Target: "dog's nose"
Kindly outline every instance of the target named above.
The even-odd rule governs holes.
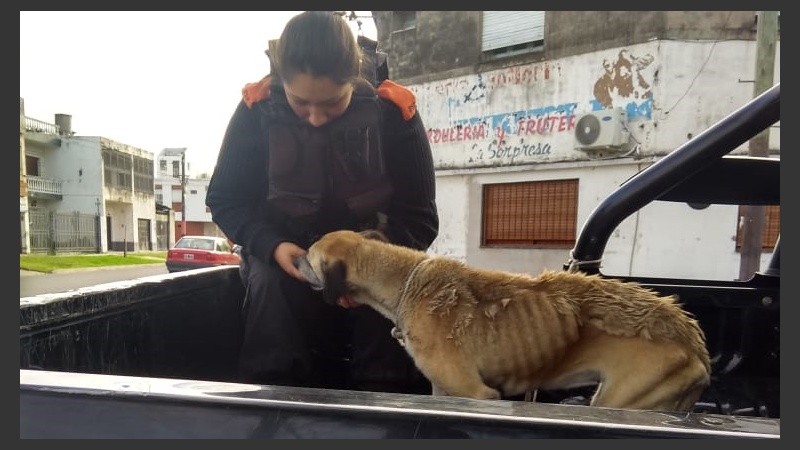
[[[294,265],[306,279],[310,286],[315,290],[322,290],[324,287],[324,283],[319,278],[314,271],[311,266],[306,256],[297,256],[293,261]]]

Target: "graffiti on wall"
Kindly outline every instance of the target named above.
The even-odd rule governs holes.
[[[468,162],[473,163],[476,159],[498,163],[513,162],[518,158],[527,160],[552,154],[554,142],[552,138],[558,133],[574,133],[579,106],[577,102],[558,103],[521,110],[482,114],[483,111],[494,109],[492,98],[496,90],[512,87],[522,88],[522,95],[539,92],[564,91],[564,87],[569,85],[559,63],[548,62],[514,67],[410,87],[417,98],[437,99],[435,110],[448,119],[448,125],[428,128],[427,135],[431,145],[465,144]],[[589,107],[594,110],[618,107],[626,108],[628,119],[640,117],[650,119],[652,115],[653,96],[651,86],[657,75],[654,71],[654,58],[650,53],[635,56],[626,48],[602,62],[602,71],[592,86]],[[558,88],[542,84],[546,82],[558,82]]]
[[[546,156],[552,154],[552,148],[549,142],[539,140],[537,141],[528,142],[524,139],[520,139],[518,144],[509,144],[505,141],[494,140],[487,145],[483,145],[476,143],[472,145],[471,150],[477,160],[487,160],[492,163],[512,163],[518,158],[524,157],[526,158]],[[474,158],[470,158],[468,162],[474,162]]]
[[[530,85],[540,81],[545,81],[550,80],[553,74],[561,75],[561,68],[558,63],[552,64],[547,62],[542,64],[511,67],[503,70],[494,72],[488,77],[489,85],[492,89],[510,85]]]
[[[471,147],[472,153],[480,160],[506,161],[511,162],[520,157],[528,158],[552,154],[551,144],[542,138],[551,136],[556,133],[571,132],[575,127],[577,102],[553,105],[521,111],[501,113],[458,120],[449,128],[428,128],[428,137],[431,144],[438,144],[476,141]],[[514,144],[509,143],[509,137],[515,137]],[[534,140],[526,139],[534,136]],[[475,161],[471,157],[470,162]]]
[[[457,107],[471,103],[483,101],[489,98],[489,92],[499,88],[518,85],[532,85],[550,80],[561,75],[561,65],[546,63],[512,67],[486,74],[478,74],[474,76],[445,80],[428,84],[421,88],[417,86],[409,86],[413,93],[418,97],[433,94],[444,97],[445,103],[451,107]]]
[[[575,117],[574,112],[578,103],[567,103],[558,105],[552,105],[520,111],[499,113],[484,116],[467,118],[454,121],[453,126],[448,128],[428,128],[428,138],[432,144],[478,140],[493,138],[500,142],[504,141],[508,135],[522,136],[535,135],[548,135],[561,132],[571,131],[575,125]]]
[[[422,87],[418,86],[408,86],[417,98],[434,95],[444,97],[444,101],[448,106],[452,113],[454,108],[466,104],[479,102],[486,99],[488,90],[482,74],[478,74],[473,77],[468,77],[457,79],[452,79],[444,81],[427,84]]]
[[[645,72],[651,65],[655,58],[650,54],[638,56],[631,54],[629,50],[623,49],[617,54],[616,58],[604,59],[602,63],[603,72],[595,82],[593,88],[593,98],[591,102],[593,110],[610,109],[614,107],[621,107],[625,108],[629,118],[641,117],[652,118],[652,93],[651,89],[652,79],[655,75],[650,75],[650,82],[646,79]]]

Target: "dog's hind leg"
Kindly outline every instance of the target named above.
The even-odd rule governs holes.
[[[634,338],[620,338],[608,337],[615,343],[605,346],[600,352],[603,378],[599,387],[592,400],[591,405],[620,408],[671,411],[689,411],[708,383],[708,374],[703,364],[678,345],[667,343],[657,343]],[[634,361],[624,364],[621,355],[625,355]]]
[[[655,372],[646,372],[637,380],[633,383],[619,382],[609,382],[601,383],[592,400],[591,405],[617,408],[689,412],[708,384],[695,378],[691,379],[686,377],[686,372],[682,371],[669,375],[662,375]]]
[[[703,392],[709,386],[709,376],[702,362],[686,355],[677,355],[664,363],[666,370],[654,377],[652,386],[641,385],[640,394],[633,405],[633,407],[644,409],[679,411],[690,411]]]
[[[702,361],[681,345],[670,342],[658,342],[639,337],[612,336],[597,330],[587,330],[569,351],[544,385],[550,388],[569,387],[578,375],[591,373],[599,375],[600,384],[589,405],[602,407],[672,411],[689,411],[708,384],[709,376]]]

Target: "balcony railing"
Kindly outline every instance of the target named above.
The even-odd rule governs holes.
[[[62,196],[62,181],[30,175],[27,178],[28,191],[31,193],[46,194],[58,196]]]
[[[26,132],[32,132],[49,134],[56,135],[60,135],[60,128],[58,125],[49,123],[36,119],[28,117],[25,117],[25,126]]]

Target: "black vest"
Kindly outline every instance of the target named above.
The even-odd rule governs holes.
[[[346,205],[348,215],[358,222],[370,221],[386,211],[393,192],[392,186],[385,169],[381,141],[382,131],[381,108],[374,88],[365,82],[357,85],[348,108],[343,115],[320,127],[313,127],[296,116],[288,104],[280,81],[275,81],[271,87],[270,99],[264,106],[264,118],[268,136],[268,169],[269,181],[267,202],[270,206],[278,209],[291,218],[305,222],[316,219],[319,211],[328,211],[325,204]]]

